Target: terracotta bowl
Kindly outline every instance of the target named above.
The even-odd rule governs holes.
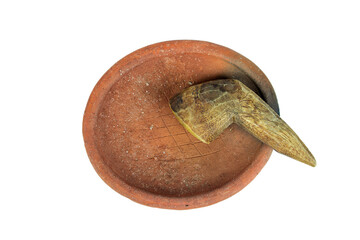
[[[271,155],[272,149],[263,144],[236,125],[232,125],[217,139],[209,145],[200,142],[187,132],[174,117],[169,107],[168,99],[190,85],[221,78],[237,78],[260,95],[278,113],[278,103],[273,89],[269,81],[259,68],[246,58],[230,49],[212,43],[199,41],[169,41],[148,46],[132,53],[119,61],[107,71],[97,84],[91,94],[85,111],[83,123],[83,133],[86,149],[91,162],[97,173],[109,186],[122,195],[142,204],[154,207],[174,209],[188,209],[202,207],[224,200],[244,188],[261,170]]]

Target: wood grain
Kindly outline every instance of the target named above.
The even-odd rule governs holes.
[[[221,79],[207,82],[189,87],[169,100],[170,106],[177,119],[191,134],[203,142],[208,144],[218,137],[226,128],[233,123],[240,125],[252,135],[278,152],[314,167],[316,164],[316,160],[305,145],[297,135],[280,117],[273,109],[256,94],[242,83],[235,79]]]

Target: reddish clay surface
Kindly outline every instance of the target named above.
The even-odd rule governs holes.
[[[139,203],[155,207],[175,209],[188,209],[206,206],[228,198],[242,189],[258,174],[270,156],[272,149],[263,144],[236,125],[232,125],[217,139],[209,145],[202,143],[189,134],[174,117],[168,105],[168,99],[188,86],[205,81],[223,78],[237,78],[255,91],[271,106],[278,112],[276,96],[270,82],[257,66],[241,55],[227,48],[207,42],[195,41],[173,41],[155,44],[136,51],[117,62],[99,81],[92,92],[85,111],[83,125],[83,134],[88,155],[95,169],[102,179],[117,192]]]

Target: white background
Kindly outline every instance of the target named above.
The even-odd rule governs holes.
[[[184,1],[112,1],[57,1],[1,1],[0,6],[0,144],[0,239],[220,239],[360,239],[360,211],[359,102],[360,8],[357,1],[278,1]],[[156,42],[176,39],[188,39],[205,40],[226,46],[246,56],[261,68],[271,81],[277,94],[282,116],[306,143],[318,161],[318,166],[313,168],[274,152],[268,163],[256,179],[235,196],[212,206],[194,210],[180,211],[151,208],[133,202],[113,191],[96,174],[87,157],[82,138],[82,117],[89,95],[102,74],[117,61],[134,50]]]

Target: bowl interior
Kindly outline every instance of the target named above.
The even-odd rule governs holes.
[[[98,111],[95,135],[97,149],[106,163],[122,181],[133,187],[159,195],[180,197],[189,196],[210,191],[220,187],[238,176],[255,159],[262,144],[238,126],[232,125],[217,139],[208,145],[201,142],[188,133],[175,118],[170,110],[168,102],[171,97],[190,85],[221,78],[237,78],[259,94],[259,90],[252,80],[242,72],[239,68],[223,59],[205,54],[184,53],[152,58],[135,66],[124,73],[120,74],[118,79],[106,94]]]

